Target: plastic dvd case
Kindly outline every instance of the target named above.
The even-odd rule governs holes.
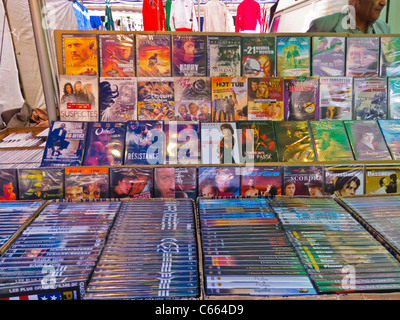
[[[306,77],[311,75],[310,68],[310,37],[295,37],[277,36],[277,73],[278,77],[293,77],[306,76]]]
[[[23,200],[34,199],[62,199],[64,195],[64,172],[63,168],[50,168],[46,169],[18,169],[19,193],[19,199]]]
[[[136,167],[132,168],[110,168],[110,197],[114,198],[153,198],[153,168],[143,167]]]
[[[275,37],[265,37],[261,38],[257,37],[242,37],[242,75],[248,77],[256,77],[260,78],[267,77],[272,77],[276,75],[276,41]]]
[[[240,168],[236,167],[228,167],[224,168],[220,167],[199,167],[199,196],[204,197],[221,197],[240,196]]]
[[[353,77],[320,77],[320,110],[319,112],[321,120],[352,120],[353,114]]]
[[[175,168],[169,167],[163,168],[154,168],[154,198],[187,198],[196,199],[197,193],[197,169],[194,167],[179,167]]]
[[[241,75],[242,62],[241,59],[241,38],[234,36],[208,36],[208,76],[213,77],[237,77]]]
[[[298,195],[323,196],[323,166],[285,166],[283,169],[283,194],[291,196]]]
[[[312,75],[322,77],[343,77],[345,74],[345,57],[346,37],[321,36],[312,37]]]
[[[272,196],[281,195],[282,191],[282,168],[278,167],[241,167],[241,196]]]

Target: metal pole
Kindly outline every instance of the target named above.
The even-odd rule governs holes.
[[[57,113],[57,99],[55,95],[55,88],[53,83],[48,51],[46,45],[44,31],[42,27],[42,8],[38,0],[29,0],[29,4],[31,16],[36,47],[40,70],[43,89],[46,106],[48,117],[49,124],[51,125],[51,122],[58,120]]]

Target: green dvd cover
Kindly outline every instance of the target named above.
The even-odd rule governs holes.
[[[282,121],[280,122],[274,122],[274,126],[277,143],[277,147],[279,159],[280,162],[312,162],[316,160],[311,138],[311,134],[308,125],[308,121]]]
[[[322,121],[311,121],[310,124],[316,155],[318,161],[349,161],[354,160],[353,154],[349,143],[344,125],[342,121],[333,121],[325,120],[327,121],[320,120]]]

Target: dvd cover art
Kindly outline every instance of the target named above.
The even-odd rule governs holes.
[[[248,78],[248,120],[272,120],[279,121],[283,120],[284,114],[283,78]]]
[[[136,37],[137,77],[171,77],[171,41],[170,35],[164,34],[138,34]]]
[[[276,75],[276,37],[242,37],[242,75],[248,77],[257,77],[261,78],[268,77],[272,77]]]
[[[347,37],[346,67],[346,76],[359,77],[378,77],[379,57],[379,37]]]
[[[384,139],[385,140],[388,147],[393,160],[400,160],[400,121],[398,120],[378,120],[379,125],[381,129]]]
[[[243,120],[248,120],[248,79],[245,77],[233,78],[235,77],[214,77],[211,79],[212,101],[212,118],[213,122],[217,122]]]
[[[126,128],[126,124],[117,122],[99,122],[95,123],[90,123],[88,129],[87,139],[83,164],[85,166],[93,166],[122,165],[123,163]]]
[[[125,122],[137,119],[137,82],[136,78],[100,78],[99,90],[100,114],[100,121],[107,122],[107,121],[120,122]]]
[[[387,97],[387,80],[384,78],[372,78],[368,79],[358,78],[354,78],[354,104],[355,120],[372,120],[387,119],[388,108]]]
[[[63,69],[63,75],[71,75],[98,76],[98,49],[97,36],[90,34],[62,34],[62,47]]]
[[[233,36],[208,36],[208,76],[213,77],[239,77],[241,74],[242,63],[241,58],[241,38]]]
[[[400,76],[400,37],[380,37],[381,51],[381,65],[380,76],[385,77],[395,77]]]
[[[325,179],[324,188],[324,193],[327,195],[334,195],[338,197],[347,196],[360,195],[364,194],[364,167],[359,165],[355,165],[353,166],[324,166]]]
[[[0,169],[0,201],[17,200],[18,198],[18,187],[17,170],[13,169]]]
[[[153,168],[145,167],[136,167],[132,168],[123,167],[119,168],[110,168],[110,196],[113,198],[153,198]]]
[[[240,195],[245,197],[264,196],[272,196],[281,195],[282,189],[282,171],[281,167],[241,167],[241,190]]]
[[[200,123],[197,121],[169,121],[164,124],[164,131],[166,138],[166,164],[199,164],[201,159],[200,158]]]
[[[154,194],[155,198],[187,198],[196,199],[197,195],[197,169],[194,167],[182,167],[178,168],[168,167],[158,167],[154,169]]]
[[[68,200],[92,200],[104,198],[109,198],[109,183],[108,168],[100,167],[98,168],[65,168],[65,180],[64,184],[65,188],[65,193],[64,198]]]
[[[278,162],[278,157],[276,148],[275,135],[272,121],[242,121],[237,124],[241,132],[242,137],[241,141],[242,145],[242,157],[245,163],[254,162],[254,163],[271,162]]]
[[[174,79],[175,114],[176,121],[194,121],[211,122],[211,79],[210,77],[178,77]]]
[[[353,77],[321,77],[319,81],[320,85],[320,119],[327,120],[352,120],[353,110]]]
[[[283,169],[283,194],[290,196],[300,195],[321,196],[323,195],[323,166],[285,166]]]
[[[240,176],[241,172],[239,167],[199,167],[199,197],[227,197],[240,196]]]
[[[388,104],[389,118],[392,119],[400,119],[400,78],[388,78]]]
[[[83,159],[83,153],[87,134],[88,122],[74,122],[54,121],[51,126],[50,130],[42,158],[41,167],[66,166],[80,166]]]
[[[310,37],[283,37],[277,36],[277,77],[294,77],[305,76],[307,77],[311,75],[310,68]]]
[[[322,77],[345,77],[345,55],[346,37],[317,36],[312,38],[312,75]]]
[[[280,122],[274,122],[274,126],[277,145],[278,154],[280,162],[311,162],[316,160],[312,142],[311,134],[306,121],[282,121]]]
[[[137,78],[138,100],[138,120],[175,120],[174,84],[174,78],[169,77],[169,78]]]
[[[237,164],[242,162],[240,155],[241,144],[239,138],[239,136],[235,122],[227,123],[201,123],[201,159],[203,164],[229,164],[233,163]]]
[[[298,77],[296,78],[284,78],[284,119],[291,121],[319,120],[319,81],[318,77]]]
[[[177,77],[181,76],[184,77],[203,77],[207,76],[207,40],[206,36],[200,35],[172,35],[172,76]]]
[[[311,121],[310,124],[312,134],[315,147],[316,156],[318,161],[349,161],[354,160],[353,154],[348,140],[346,130],[342,121],[337,121],[322,120],[318,121]]]
[[[19,193],[19,200],[38,199],[63,199],[64,195],[64,169],[60,168],[50,168],[46,169],[18,169]]]
[[[356,121],[346,120],[344,122],[353,151],[356,160],[392,160],[381,131],[378,122],[373,120],[369,121],[364,121],[360,120]]]
[[[163,121],[130,121],[127,123],[125,144],[125,154],[124,165],[148,165],[165,164],[165,152],[166,138],[163,130]]]
[[[134,35],[124,34],[99,34],[99,47],[100,77],[135,77],[135,56]]]
[[[400,192],[400,169],[397,165],[389,166],[369,166],[368,164],[365,168],[365,194],[377,194],[375,195],[384,194],[395,194]]]
[[[60,75],[59,80],[60,106],[59,104],[60,120],[63,121],[99,121],[99,91],[98,78],[91,76],[74,76]]]

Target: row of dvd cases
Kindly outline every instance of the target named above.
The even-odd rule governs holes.
[[[117,201],[106,200],[85,202],[43,201],[21,201],[0,203],[1,224],[0,273],[0,300],[48,300],[177,299],[212,299],[230,296],[238,299],[289,297],[338,299],[338,294],[359,294],[358,298],[366,298],[370,293],[398,297],[400,289],[399,235],[396,221],[400,215],[399,196],[377,196],[371,197],[320,198],[306,197],[198,198],[197,202],[187,199],[165,199]]]

